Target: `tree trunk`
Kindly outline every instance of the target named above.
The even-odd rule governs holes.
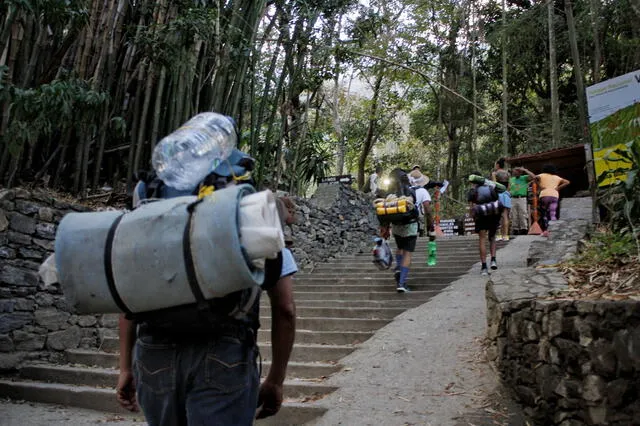
[[[593,37],[594,48],[593,55],[593,68],[592,66],[593,80],[594,84],[600,82],[600,69],[602,60],[601,57],[600,32],[599,28],[600,10],[600,0],[590,0],[590,18]]]
[[[508,118],[508,102],[507,69],[507,39],[506,16],[506,0],[502,0],[502,79],[502,84],[503,88],[502,95],[502,133],[503,137],[502,152],[503,156],[508,156],[509,150]]]
[[[552,147],[558,147],[560,144],[561,133],[559,111],[558,84],[557,73],[556,50],[554,10],[554,0],[548,2],[547,8],[548,12],[548,25],[549,47],[550,88],[551,94],[551,110],[552,132]]]
[[[371,101],[371,105],[369,109],[367,134],[361,151],[358,160],[358,187],[361,191],[365,182],[365,173],[366,161],[374,144],[376,139],[375,134],[378,120],[377,113],[379,106],[379,100],[384,72],[384,67],[377,74],[373,89],[373,96]]]
[[[580,125],[582,129],[582,137],[588,142],[590,134],[586,111],[586,100],[584,84],[584,79],[582,71],[576,33],[573,11],[572,0],[565,0],[565,11],[567,22],[571,52],[574,65],[573,71],[576,84]]]

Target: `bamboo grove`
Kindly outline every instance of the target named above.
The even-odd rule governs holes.
[[[360,185],[374,162],[388,166],[421,162],[433,171],[440,170],[457,186],[457,177],[472,169],[481,167],[502,153],[515,154],[583,141],[584,101],[576,94],[578,81],[588,84],[640,68],[639,30],[640,6],[636,0],[566,0],[548,1],[398,0],[360,2],[351,0],[3,0],[0,7],[0,185],[32,184],[65,190],[81,196],[105,185],[121,189],[130,188],[137,171],[148,169],[154,144],[199,111],[217,111],[234,117],[241,134],[240,147],[258,160],[257,178],[262,183],[298,194],[329,173],[356,173]],[[546,28],[550,17],[556,31],[552,44]],[[351,84],[365,87],[352,91]]]

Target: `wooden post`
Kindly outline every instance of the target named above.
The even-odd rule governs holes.
[[[534,180],[532,184],[533,198],[532,203],[533,217],[533,221],[528,232],[529,235],[539,235],[543,233],[540,226],[538,223],[539,218],[538,213],[538,201],[537,182]]]

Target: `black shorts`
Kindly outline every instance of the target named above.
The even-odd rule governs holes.
[[[402,237],[394,235],[394,239],[396,243],[397,248],[400,249],[405,250],[409,252],[414,252],[417,240],[417,236]]]
[[[489,231],[489,238],[496,234],[498,228],[500,223],[501,215],[492,215],[490,216],[475,216],[475,232],[478,233],[483,230]]]

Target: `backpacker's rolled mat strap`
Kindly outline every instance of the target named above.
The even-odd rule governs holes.
[[[108,211],[85,213],[70,213],[61,221],[56,238],[56,260],[60,281],[67,301],[80,314],[129,312],[140,313],[196,303],[204,306],[203,302],[222,297],[231,293],[261,285],[264,280],[264,270],[253,268],[240,241],[239,210],[239,199],[255,191],[250,185],[237,185],[220,190],[198,202],[195,196],[178,197],[145,204],[131,212]]]

